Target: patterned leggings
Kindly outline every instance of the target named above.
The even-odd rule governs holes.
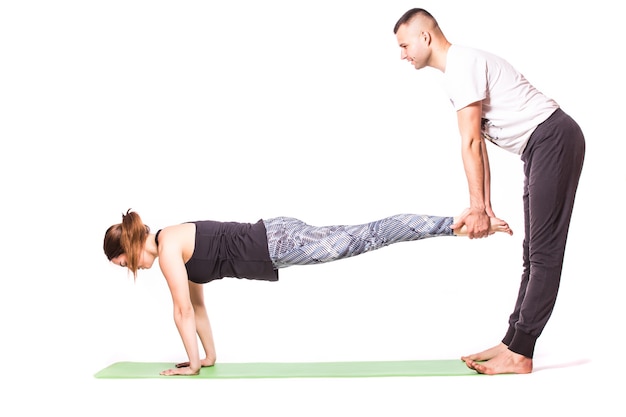
[[[453,232],[450,227],[453,221],[453,217],[440,217],[424,215],[406,214],[400,214],[372,222],[360,225],[343,225],[316,227],[307,224],[297,219],[288,217],[280,217],[264,220],[267,234],[270,257],[276,269],[297,265],[307,265],[328,262],[350,257],[381,248],[395,243],[418,240],[430,237],[441,236],[453,236]]]

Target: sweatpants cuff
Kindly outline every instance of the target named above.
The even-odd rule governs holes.
[[[509,327],[506,334],[502,340],[502,343],[506,345],[508,347],[511,343],[515,334],[515,329],[513,326],[509,326]]]
[[[518,330],[516,330],[510,344],[508,345],[508,349],[514,352],[522,355],[529,358],[533,358],[535,345],[536,345],[537,337],[529,335]]]

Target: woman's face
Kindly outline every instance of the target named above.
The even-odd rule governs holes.
[[[150,269],[154,263],[155,257],[143,250],[139,262],[138,269],[142,270],[143,269]],[[112,263],[121,267],[128,267],[127,259],[126,254],[122,254],[117,257],[111,260]]]

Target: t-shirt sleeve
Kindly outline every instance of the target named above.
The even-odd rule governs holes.
[[[446,66],[445,79],[446,90],[454,108],[457,111],[475,102],[483,100],[487,97],[488,83],[487,65],[485,60],[477,56],[472,56],[463,53],[461,54],[452,54],[448,57],[449,61]]]

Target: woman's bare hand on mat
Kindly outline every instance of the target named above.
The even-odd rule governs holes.
[[[178,367],[166,370],[161,372],[160,375],[170,376],[177,375],[197,375],[199,374],[199,370],[195,371],[191,369],[188,365],[184,367]]]
[[[206,358],[201,360],[201,367],[209,367],[214,365],[215,364],[215,360],[212,360],[208,358]],[[179,368],[184,367],[188,367],[189,365],[189,361],[185,361],[187,362],[184,362],[176,364],[176,367]]]

